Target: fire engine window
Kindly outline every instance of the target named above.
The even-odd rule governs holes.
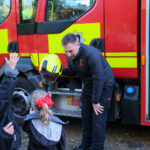
[[[96,0],[48,0],[47,4],[47,8],[45,18],[46,21],[64,20],[68,20],[76,18],[80,16],[92,7],[95,1]]]
[[[0,0],[0,23],[4,21],[7,17],[9,15],[10,9],[10,0]]]
[[[20,14],[21,22],[34,22],[35,20],[36,11],[37,5],[37,0],[23,0],[21,1],[20,2]]]

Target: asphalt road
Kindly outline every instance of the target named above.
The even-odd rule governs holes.
[[[105,146],[105,150],[150,150],[150,127],[138,126],[128,125],[124,125],[119,122],[115,122],[117,123],[107,123],[107,128]],[[79,145],[80,144],[82,131],[81,125],[81,121],[82,120],[73,118],[74,119],[68,118],[62,118],[65,120],[70,120],[70,124],[65,127],[66,133],[66,150],[72,150],[74,147]],[[27,150],[28,138],[26,133],[22,132],[22,145],[20,149],[21,150]]]

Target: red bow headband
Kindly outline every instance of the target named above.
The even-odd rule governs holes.
[[[39,108],[43,107],[44,104],[47,104],[48,106],[49,107],[54,105],[54,103],[51,98],[49,94],[48,94],[43,98],[44,97],[36,99],[35,102]]]

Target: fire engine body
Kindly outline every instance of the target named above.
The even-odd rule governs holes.
[[[27,113],[30,107],[30,97],[29,93],[35,89],[40,88],[39,84],[41,80],[38,70],[41,60],[47,55],[51,53],[57,54],[61,60],[64,68],[67,67],[67,63],[65,54],[61,45],[61,41],[64,35],[68,33],[73,33],[77,35],[81,43],[94,46],[101,50],[104,56],[112,68],[116,81],[117,85],[110,110],[108,120],[114,121],[118,118],[122,119],[122,123],[146,125],[150,125],[150,112],[149,83],[149,4],[149,0],[112,0],[78,0],[64,1],[58,0],[57,5],[55,0],[2,0],[0,6],[1,13],[4,13],[3,8],[7,7],[7,11],[6,15],[2,16],[0,22],[0,76],[3,76],[5,64],[4,57],[8,57],[10,52],[18,52],[20,57],[17,67],[20,73],[19,74],[18,83],[14,92],[13,105],[16,115],[23,116]],[[62,75],[54,86],[49,88],[51,94],[55,103],[54,110],[54,114],[75,117],[80,117],[80,110],[82,106],[79,101],[81,93],[82,85],[77,77],[63,77]],[[25,2],[32,6],[30,10],[25,9]],[[69,89],[67,84],[72,85]],[[64,2],[66,5],[63,6]]]

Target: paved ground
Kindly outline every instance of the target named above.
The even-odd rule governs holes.
[[[129,125],[123,125],[119,122],[115,123],[108,123],[107,125],[107,129],[105,146],[105,150],[150,150],[150,127],[133,126]],[[82,128],[81,130],[81,120],[79,119],[73,119],[65,118],[65,120],[70,120],[70,124],[66,126],[66,150],[73,150],[71,149],[78,145],[80,144]],[[25,150],[27,149],[28,139],[27,135],[23,132],[22,133],[22,148],[21,146],[20,150]]]

